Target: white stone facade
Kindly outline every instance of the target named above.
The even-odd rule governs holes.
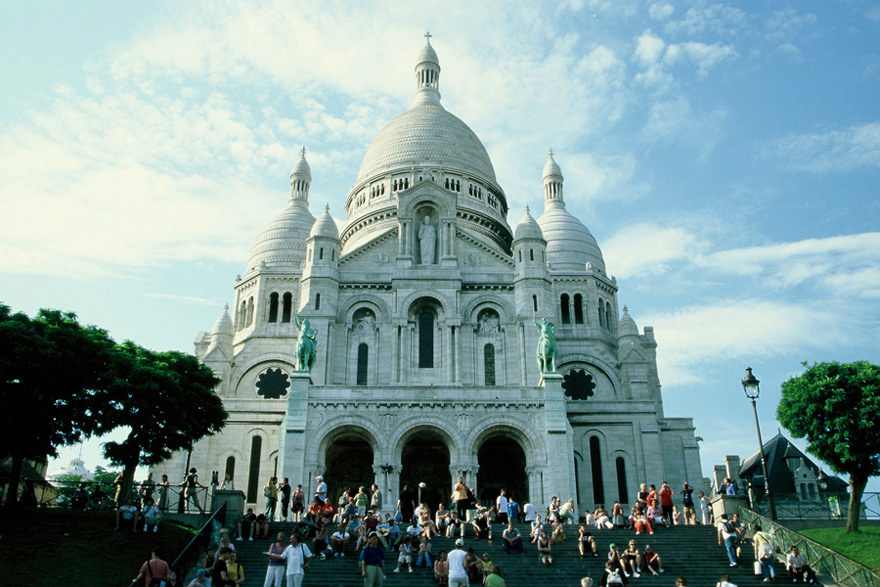
[[[188,459],[207,479],[210,471],[234,471],[237,488],[245,490],[249,503],[263,503],[261,488],[270,476],[288,477],[311,495],[317,474],[324,474],[334,498],[344,484],[376,484],[395,500],[403,483],[425,482],[437,498],[447,502],[453,480],[460,474],[483,500],[493,498],[503,486],[518,502],[546,505],[552,496],[575,499],[581,511],[598,503],[633,502],[640,482],[696,483],[701,478],[699,453],[691,419],[664,417],[656,364],[656,346],[652,327],[640,333],[625,308],[620,317],[616,280],[607,274],[600,249],[589,230],[565,209],[562,173],[551,152],[543,172],[544,214],[535,221],[527,208],[514,233],[507,222],[508,205],[484,146],[466,124],[440,106],[439,62],[433,48],[426,43],[416,65],[417,90],[414,105],[380,132],[364,158],[357,180],[345,203],[345,224],[339,231],[327,210],[316,221],[307,208],[311,172],[304,154],[292,172],[290,202],[256,239],[245,273],[236,280],[234,312],[221,314],[211,334],[200,333],[195,351],[222,379],[219,392],[231,417],[222,433],[199,442]],[[539,332],[534,321],[545,317],[556,325],[557,374],[541,375],[535,358]],[[295,372],[296,320],[307,318],[317,333],[317,360],[310,374]],[[188,456],[182,453],[164,466],[168,473],[183,472]]]

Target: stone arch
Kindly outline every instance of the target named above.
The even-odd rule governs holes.
[[[345,487],[369,486],[374,480],[373,468],[379,451],[378,443],[374,435],[364,425],[340,424],[332,425],[318,443],[318,451],[319,467],[324,471],[323,476],[328,486],[328,497],[334,505]]]
[[[425,502],[434,510],[442,502],[446,502],[452,488],[452,474],[450,468],[455,450],[454,438],[445,430],[433,424],[423,423],[410,427],[399,437],[394,450],[396,461],[400,463],[399,483],[401,488],[402,501],[409,503],[413,500]],[[401,507],[404,517],[408,516],[408,507]],[[421,483],[425,484],[425,488],[420,488]],[[403,488],[408,485],[408,490]]]
[[[438,314],[438,320],[444,320],[451,314],[449,309],[454,308],[454,302],[439,292],[432,292],[432,295],[425,295],[423,289],[412,293],[402,300],[399,307],[401,308],[403,316],[409,319],[415,318],[418,311],[423,304],[430,305],[436,309]]]
[[[434,418],[427,420],[423,417],[414,417],[405,420],[392,431],[389,438],[396,438],[391,453],[392,459],[396,462],[400,462],[404,445],[415,435],[424,432],[434,432],[443,440],[450,454],[450,458],[454,459],[458,457],[460,452],[460,447],[455,439],[456,431],[452,429],[447,422]]]
[[[505,304],[500,301],[498,296],[486,293],[478,296],[467,303],[462,310],[462,315],[463,319],[475,325],[479,314],[483,309],[490,308],[497,312],[501,320],[501,324],[511,324],[516,321],[513,312],[514,308],[509,304]]]
[[[370,428],[376,424],[370,421],[367,417],[358,415],[342,415],[319,424],[326,431],[323,436],[317,436],[307,445],[306,454],[317,455],[319,466],[326,467],[326,460],[327,448],[336,440],[344,436],[360,436],[369,444],[376,456],[382,454],[382,447]]]
[[[620,399],[621,387],[614,368],[604,361],[595,357],[579,353],[566,353],[557,357],[557,371],[564,375],[570,371],[576,369],[584,369],[595,373],[604,377],[610,386],[612,394],[615,399]],[[598,394],[600,390],[598,386],[600,381],[596,380],[597,385],[596,392]]]
[[[542,447],[538,447],[532,440],[532,436],[537,437],[538,432],[530,425],[524,421],[514,420],[505,416],[492,416],[478,420],[474,424],[472,434],[467,440],[468,453],[465,460],[476,459],[479,448],[486,440],[494,436],[508,436],[517,441],[523,450],[528,464],[546,462],[546,454]]]
[[[292,354],[284,354],[275,352],[264,353],[252,358],[240,366],[236,368],[231,378],[230,389],[234,391],[234,395],[238,395],[238,390],[244,378],[250,374],[255,368],[265,364],[273,363],[280,364],[290,373],[296,371],[295,364],[291,362]],[[251,392],[254,396],[257,393]]]
[[[416,218],[419,211],[427,206],[434,208],[440,217],[454,218],[455,214],[454,200],[447,192],[437,185],[427,181],[416,184],[406,198],[401,198],[398,204],[398,218],[408,217]]]
[[[362,294],[347,300],[339,305],[337,312],[337,323],[350,324],[356,311],[362,307],[369,307],[376,315],[377,322],[384,323],[390,320],[391,314],[390,310],[386,302],[380,296],[369,294]]]
[[[530,501],[529,483],[526,471],[529,465],[535,462],[529,458],[531,451],[527,437],[522,431],[508,425],[496,425],[488,428],[478,435],[473,446],[475,461],[478,465],[476,492],[478,499],[484,503],[494,502],[501,489],[505,489],[508,495],[522,505]]]

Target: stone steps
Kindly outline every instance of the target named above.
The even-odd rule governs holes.
[[[539,564],[536,546],[526,541],[524,555],[505,554],[501,534],[503,526],[496,523],[493,527],[493,543],[475,540],[469,528],[465,540],[465,548],[473,547],[477,557],[489,552],[492,561],[501,566],[507,586],[576,587],[582,577],[591,576],[598,585],[610,543],[616,543],[621,550],[625,549],[630,539],[635,539],[640,552],[647,543],[660,555],[666,572],[656,577],[646,574],[630,580],[630,587],[670,587],[678,576],[687,577],[690,586],[713,586],[724,573],[739,587],[763,586],[762,578],[754,576],[752,570],[753,552],[750,544],[743,546],[739,567],[730,569],[724,548],[718,546],[715,529],[701,526],[689,527],[660,528],[652,535],[637,535],[631,530],[605,530],[591,532],[597,542],[599,557],[580,558],[577,548],[577,525],[569,526],[565,543],[553,545],[554,566],[550,567]],[[353,540],[345,556],[320,560],[315,557],[303,585],[327,587],[355,587],[363,584],[359,569],[358,557]],[[234,541],[239,561],[245,568],[246,580],[243,587],[261,587],[265,579],[267,560],[263,554],[273,540]],[[403,569],[400,574],[392,573],[397,564],[397,552],[386,552],[386,586],[436,586],[431,569],[417,568],[412,574]],[[432,541],[434,554],[454,549],[454,540],[436,537]],[[281,522],[270,524],[270,537],[280,531],[289,534],[293,524]],[[528,533],[528,526],[516,525],[525,537]],[[777,564],[777,574],[784,570]]]

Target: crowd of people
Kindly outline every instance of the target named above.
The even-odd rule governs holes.
[[[628,515],[617,501],[608,511],[601,505],[578,516],[572,499],[562,502],[554,496],[542,516],[531,503],[522,507],[503,489],[492,504],[480,504],[469,487],[458,477],[448,509],[443,502],[432,508],[423,497],[424,484],[415,492],[405,486],[396,503],[387,503],[377,486],[343,489],[335,503],[330,503],[325,482],[319,475],[308,507],[301,484],[293,488],[287,479],[269,478],[264,488],[267,509],[257,515],[251,507],[235,527],[235,541],[269,539],[269,523],[274,520],[298,522],[308,527],[308,533],[277,534],[265,553],[268,563],[264,587],[299,587],[312,559],[355,557],[366,587],[381,586],[388,573],[413,573],[424,567],[441,586],[479,585],[505,587],[501,566],[487,552],[479,556],[474,546],[466,547],[465,538],[492,543],[500,532],[501,543],[507,555],[524,554],[526,541],[533,546],[541,565],[553,566],[553,554],[560,549],[575,548],[580,557],[601,557],[593,530],[629,529],[636,535],[653,535],[657,527],[671,528],[679,525],[716,524],[719,545],[724,547],[732,567],[737,566],[747,532],[735,513],[730,520],[723,513],[716,523],[702,491],[693,499],[694,490],[686,482],[678,493],[682,511],[671,501],[674,493],[666,481],[659,486],[643,484]],[[624,586],[646,574],[658,576],[665,571],[661,554],[647,544],[641,550],[633,538],[624,547],[610,542],[603,571],[597,581],[599,587]],[[234,543],[226,534],[218,545],[207,552],[192,586],[236,587],[243,581],[244,571],[236,559]],[[756,565],[766,582],[776,581],[776,547],[771,536],[756,526],[752,538]],[[817,577],[795,547],[784,563],[792,582],[815,583]],[[431,540],[438,535],[456,539],[452,550],[435,550]],[[528,523],[528,537],[521,534],[515,523]],[[725,576],[716,587],[734,587]],[[676,581],[677,587],[686,587],[687,581],[681,576]],[[585,577],[581,586],[591,587],[594,580]],[[392,562],[386,572],[386,559],[390,552]],[[574,545],[567,546],[570,533]],[[233,489],[231,478],[224,482]],[[569,529],[577,526],[577,535]]]

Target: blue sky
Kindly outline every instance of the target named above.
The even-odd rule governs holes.
[[[706,473],[727,454],[747,455],[757,447],[750,407],[739,383],[749,365],[763,384],[759,408],[765,436],[773,436],[780,383],[802,371],[801,361],[880,359],[880,5],[862,0],[734,3],[591,1],[508,3],[420,2],[260,2],[4,2],[0,13],[0,300],[29,314],[44,306],[67,309],[123,338],[157,349],[193,350],[192,342],[232,299],[232,287],[260,230],[287,202],[289,172],[304,144],[313,173],[310,208],[317,215],[326,203],[338,219],[366,148],[378,131],[412,102],[414,60],[429,28],[440,60],[442,104],[469,124],[488,148],[516,224],[525,205],[542,210],[541,172],[551,146],[565,177],[566,204],[595,234],[620,288],[619,299],[640,326],[654,325],[666,415],[694,417]]]

